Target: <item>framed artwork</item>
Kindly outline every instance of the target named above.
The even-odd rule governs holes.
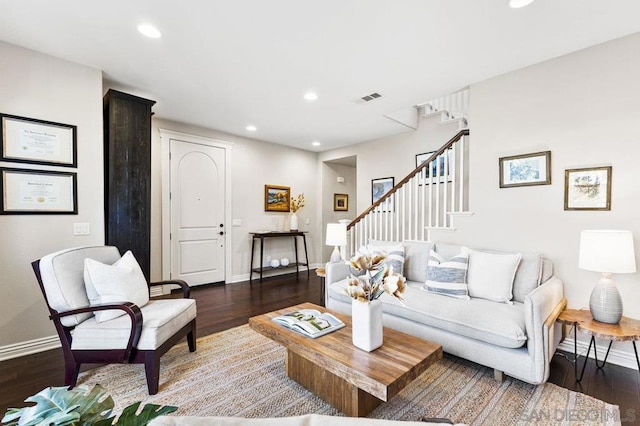
[[[0,161],[4,161],[70,167],[77,167],[77,126],[3,114],[0,114],[1,127],[0,138],[1,151],[0,156]]]
[[[565,179],[564,210],[599,210],[606,211],[611,210],[611,183],[612,167],[610,166],[592,168],[570,169],[565,170]]]
[[[0,179],[2,190],[2,197],[0,201],[0,214],[78,214],[77,205],[77,173],[22,169],[0,168]]]
[[[385,178],[372,179],[372,205],[380,199],[388,192],[394,187],[394,177],[387,177]],[[388,212],[393,210],[392,199],[386,199],[382,204],[382,211]]]
[[[429,181],[429,168],[425,167],[421,172],[419,179],[419,185],[422,185],[425,181],[425,176],[427,179],[427,184],[439,182],[442,183],[447,182],[451,182],[452,178],[451,171],[451,167],[453,160],[453,150],[448,149],[446,155],[448,158],[448,172],[445,181],[445,155],[444,153],[437,157],[435,161],[432,162],[431,167],[431,178]],[[436,151],[429,152],[416,155],[416,168],[429,159]]]
[[[334,211],[348,211],[348,194],[336,194],[338,193],[334,194]]]
[[[265,185],[264,194],[264,207],[265,211],[280,212],[290,212],[290,187],[274,185]]]
[[[535,153],[512,156],[499,158],[499,184],[500,188],[505,188],[523,186],[546,185],[551,184],[551,151],[544,151]]]

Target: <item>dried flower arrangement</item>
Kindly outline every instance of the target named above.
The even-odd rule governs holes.
[[[387,256],[383,253],[358,253],[347,262],[350,267],[359,272],[364,271],[363,275],[356,276],[352,275],[349,279],[345,292],[352,298],[362,302],[366,302],[378,299],[385,292],[395,297],[400,300],[403,300],[402,295],[406,287],[406,278],[399,274],[394,272],[392,268],[383,264]]]
[[[304,195],[303,193],[297,196],[297,198],[291,198],[291,204],[290,208],[293,213],[297,212],[299,209],[305,206],[305,202]]]

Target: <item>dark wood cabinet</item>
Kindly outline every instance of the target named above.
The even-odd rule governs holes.
[[[131,250],[139,263],[147,279],[150,279],[151,164],[151,108],[156,102],[114,90],[109,90],[104,97],[104,141],[105,207],[105,236],[106,244],[118,247],[121,253]]]

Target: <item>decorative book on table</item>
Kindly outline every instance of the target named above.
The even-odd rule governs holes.
[[[314,339],[344,327],[344,323],[333,315],[329,313],[321,313],[320,311],[312,309],[302,309],[273,318],[273,320],[299,333]]]

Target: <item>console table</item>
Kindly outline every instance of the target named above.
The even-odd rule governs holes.
[[[259,273],[261,283],[263,278],[263,272],[277,269],[290,268],[296,267],[296,275],[298,275],[300,266],[306,266],[308,276],[309,278],[309,264],[306,240],[306,231],[287,231],[283,232],[275,231],[269,232],[251,232],[252,238],[252,246],[250,266],[250,282],[252,281],[253,273]],[[264,266],[263,258],[264,256],[264,240],[268,238],[288,238],[286,237],[294,239],[295,262],[285,266],[280,266],[276,268],[269,266]],[[303,242],[306,263],[299,262],[298,255],[298,243],[297,237],[301,237]],[[260,252],[259,267],[253,268],[255,247],[256,240],[258,240],[260,244]]]
[[[631,319],[623,316],[618,324],[609,324],[600,322],[593,320],[590,311],[585,309],[580,310],[572,309],[566,309],[558,316],[557,321],[574,327],[574,357],[573,361],[575,378],[578,383],[582,380],[589,355],[592,345],[594,349],[596,367],[601,370],[606,363],[613,341],[632,341],[637,364],[640,371],[640,363],[635,342],[640,339],[640,320]],[[580,376],[578,377],[577,372],[578,366],[577,361],[578,357],[577,350],[577,330],[591,335],[590,342]],[[599,363],[597,353],[595,341],[595,336],[609,341],[609,343],[605,357],[601,364]]]

